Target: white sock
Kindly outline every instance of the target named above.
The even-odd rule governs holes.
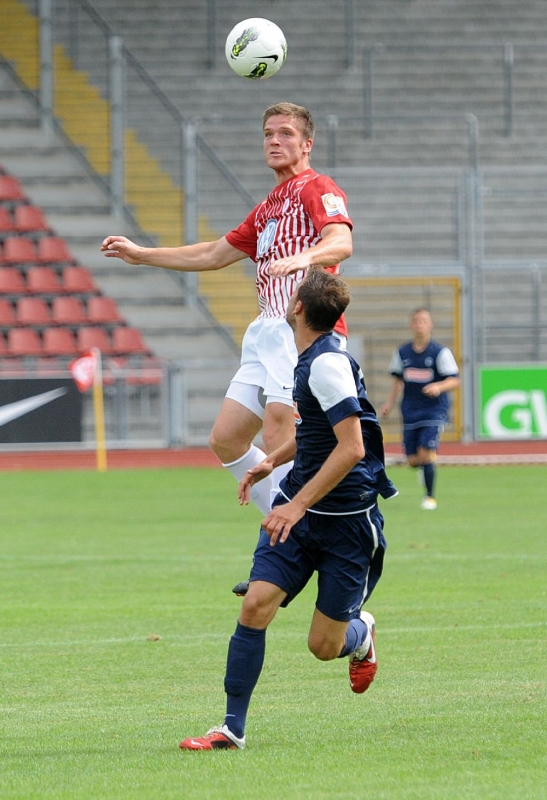
[[[271,473],[272,485],[270,497],[270,508],[272,504],[279,491],[279,485],[281,481],[286,475],[292,467],[294,462],[292,461],[275,468]]]
[[[265,460],[266,454],[259,448],[252,444],[250,448],[240,459],[233,462],[223,464],[239,482],[248,470]],[[272,489],[272,475],[251,487],[250,496],[251,500],[266,517],[270,510],[270,497]]]

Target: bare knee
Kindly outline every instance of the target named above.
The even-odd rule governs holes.
[[[314,639],[309,636],[308,643],[308,647],[311,652],[318,660],[325,661],[329,661],[338,657],[342,649],[342,643],[323,639]]]
[[[278,597],[274,594],[267,596],[262,593],[252,591],[253,584],[251,584],[251,588],[245,596],[242,605],[239,619],[240,623],[251,628],[266,629],[275,615],[284,594]]]
[[[435,462],[436,458],[436,453],[434,450],[430,450],[425,448],[420,448],[418,452],[418,458],[421,464],[424,465],[430,464]]]
[[[225,463],[230,463],[224,457],[226,453],[226,447],[227,443],[224,438],[219,431],[218,432],[214,426],[208,439],[209,446],[212,451]]]
[[[230,438],[222,428],[215,425],[210,434],[208,442],[210,448],[220,460],[224,464],[230,463],[240,458],[246,453],[250,446],[250,442],[245,442]]]

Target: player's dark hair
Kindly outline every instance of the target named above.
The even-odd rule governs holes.
[[[282,102],[268,107],[263,115],[263,130],[268,119],[273,116],[285,115],[291,117],[299,122],[304,139],[314,139],[315,133],[315,123],[312,115],[310,111],[304,107],[288,102]]]
[[[350,302],[351,297],[349,287],[341,278],[326,271],[322,267],[312,266],[308,271],[306,278],[299,285],[297,291],[297,298],[303,304],[307,327],[318,332],[326,332],[332,330]]]

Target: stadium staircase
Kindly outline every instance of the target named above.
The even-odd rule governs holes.
[[[217,4],[216,66],[209,68],[207,4],[174,0],[122,0],[114,6],[109,0],[95,0],[94,5],[186,117],[197,119],[200,131],[258,199],[271,188],[271,177],[263,167],[259,118],[266,105],[286,98],[313,107],[319,129],[312,163],[319,169],[327,169],[332,160],[326,134],[329,114],[339,118],[336,168],[350,201],[355,227],[355,252],[348,268],[366,265],[381,272],[385,263],[453,265],[462,259],[461,244],[454,219],[461,213],[460,176],[470,163],[466,113],[476,114],[480,129],[479,164],[486,180],[484,211],[485,257],[493,261],[543,260],[545,249],[545,184],[540,168],[547,166],[545,91],[547,20],[541,0],[514,2],[454,0],[365,0],[354,3],[355,68],[347,70],[348,44],[342,7],[311,0],[276,0],[256,6],[248,0]],[[272,19],[286,31],[290,56],[281,73],[268,82],[245,82],[226,69],[223,53],[223,37],[236,21],[259,13]],[[503,314],[510,323],[525,314],[534,288],[508,269],[493,270],[483,298],[485,316],[494,324]],[[227,308],[240,320],[252,317],[241,298],[228,299],[236,282],[242,295],[252,297],[252,278],[241,265],[237,277],[208,274],[199,287],[207,290],[211,311],[219,314]],[[157,126],[143,99],[142,112],[131,120],[137,135],[161,165],[165,163],[173,141]],[[407,293],[393,294],[378,321],[386,351],[403,330],[409,303]],[[513,136],[505,137],[502,48],[506,41],[515,44]],[[213,236],[228,229],[242,218],[241,209],[219,195],[219,203],[208,202],[208,230]],[[364,136],[364,46],[373,47],[374,124],[372,137]],[[59,42],[69,43],[68,0],[59,0],[56,22]],[[367,289],[356,284],[353,309],[365,310]],[[371,326],[356,312],[351,329],[370,337]],[[213,196],[216,188],[214,174],[204,174],[199,189]],[[517,336],[513,353],[520,358],[530,355]],[[419,296],[425,303],[437,289],[424,283]],[[93,81],[93,42],[87,39],[89,74]],[[495,358],[498,352],[494,336],[490,344]],[[451,301],[439,300],[439,313]],[[373,309],[368,309],[368,318],[376,319]],[[508,295],[513,308],[506,310]]]
[[[547,165],[546,90],[547,51],[541,48],[547,37],[547,20],[541,0],[513,2],[458,0],[366,0],[354,3],[355,69],[346,69],[348,51],[343,8],[316,1],[277,0],[260,5],[260,13],[280,24],[288,36],[289,60],[272,81],[248,82],[227,71],[223,53],[223,36],[237,20],[258,14],[256,4],[248,0],[217,4],[215,67],[208,68],[207,4],[164,0],[158,5],[145,0],[123,0],[114,6],[109,0],[96,0],[95,5],[178,108],[189,118],[197,119],[201,132],[258,199],[271,188],[271,176],[262,163],[260,115],[266,105],[287,97],[312,107],[320,125],[312,163],[320,170],[329,167],[326,128],[329,114],[339,117],[337,168],[343,170],[341,181],[350,198],[356,226],[354,264],[417,260],[453,262],[461,256],[454,218],[458,212],[458,188],[438,170],[465,170],[469,163],[468,112],[478,116],[480,131],[479,163],[494,197],[520,194],[520,201],[485,204],[486,258],[512,260],[543,258],[546,244],[544,230],[523,198],[527,191],[538,192],[527,169]],[[515,116],[512,137],[504,136],[502,47],[505,42],[515,43]],[[136,127],[162,164],[174,142],[157,126],[144,101]],[[373,137],[364,137],[364,47],[376,47],[373,58],[375,119]],[[224,232],[241,218],[241,211],[223,197],[215,204],[208,200],[211,229]],[[69,41],[67,0],[58,0],[59,39]],[[201,190],[215,189],[216,176],[203,174]],[[218,284],[221,306],[225,287]],[[415,171],[420,166],[438,173]],[[92,52],[92,40],[84,44]]]
[[[33,89],[37,86],[36,20],[22,5],[11,0],[1,0],[0,54],[10,62],[0,66],[0,162],[19,179],[28,202],[41,205],[53,230],[64,237],[79,264],[85,264],[92,274],[98,291],[116,299],[121,316],[130,328],[138,328],[152,352],[163,358],[191,365],[191,386],[187,388],[189,403],[184,412],[191,440],[203,441],[218,410],[227,382],[237,363],[236,350],[228,331],[216,322],[201,304],[188,303],[187,291],[178,274],[124,265],[106,260],[98,250],[100,241],[108,232],[122,232],[146,243],[154,236],[156,242],[169,245],[180,235],[180,192],[172,190],[173,182],[131,130],[126,132],[126,165],[129,195],[133,201],[135,225],[112,216],[103,177],[108,168],[108,151],[99,134],[104,126],[94,124],[109,112],[105,102],[83,73],[73,70],[61,46],[56,47],[57,81],[57,117],[64,123],[64,131],[43,133],[35,103],[24,87]],[[168,198],[170,210],[161,215],[162,228],[154,217],[154,192]],[[206,221],[200,220],[201,238],[211,238]],[[85,109],[84,117],[76,119],[75,109]],[[32,359],[25,359],[26,367],[36,366]],[[15,360],[9,362],[13,372]]]
[[[132,128],[125,131],[125,160],[126,202],[132,207],[138,228],[153,237],[156,243],[165,246],[175,246],[183,241],[183,210],[181,206],[181,193],[169,175]],[[91,167],[100,176],[107,177],[110,167],[108,129],[109,107],[96,86],[91,84],[85,72],[74,69],[63,45],[57,44],[55,48],[56,101],[55,112],[71,142],[83,149]],[[240,263],[230,268],[220,280],[212,281],[209,275],[199,277],[200,296],[210,301],[210,310],[222,327],[226,327],[236,341],[240,342],[247,320],[258,312],[253,282]],[[30,89],[35,89],[38,81],[37,46],[37,23],[35,17],[17,0],[1,0],[2,16],[9,21],[0,33],[0,53],[15,63],[19,77]],[[148,327],[163,321],[163,341],[156,347],[165,356],[174,357],[194,354],[208,350],[208,342],[189,342],[182,352],[173,340],[174,327],[165,326],[170,314],[156,302],[154,311],[133,313],[142,319],[140,324]],[[207,315],[188,314],[187,334],[194,327],[203,340],[207,335],[206,327],[214,331],[214,326],[206,325]],[[210,228],[206,216],[199,219],[199,239],[206,240],[217,238],[218,234]],[[239,297],[235,297],[233,303],[226,304],[226,286],[240,285]],[[214,352],[226,355],[226,336],[219,337],[218,332],[209,338],[224,339],[224,346],[218,341],[211,345]],[[105,225],[94,239],[95,244],[113,226]],[[63,9],[58,10],[59,27],[62,31]],[[23,38],[13,34],[20,30],[26,30]],[[86,254],[88,263],[96,260],[92,254]],[[112,286],[113,294],[120,290]],[[156,339],[161,332],[155,331]]]
[[[150,350],[138,329],[127,324],[114,300],[100,291],[90,271],[78,263],[64,239],[55,235],[41,207],[30,202],[20,182],[0,165],[0,379],[15,378],[65,378],[70,363],[94,347],[99,348],[103,356],[103,383],[108,394],[111,388],[117,395],[120,381],[124,381],[127,403],[151,404],[151,399],[164,379],[162,363]],[[82,425],[84,440],[93,436],[93,418],[90,403],[84,403]],[[139,436],[144,439],[154,436],[155,426],[145,414],[138,424]],[[112,429],[112,415],[107,413],[107,422]]]

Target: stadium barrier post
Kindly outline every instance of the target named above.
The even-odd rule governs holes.
[[[111,213],[121,219],[124,211],[124,54],[123,39],[119,36],[109,36],[109,72],[110,116],[110,142],[111,160],[110,173]]]
[[[198,157],[197,142],[197,126],[194,120],[188,122],[182,121],[184,149],[184,239],[185,245],[194,244],[198,241],[198,186],[197,161]],[[188,301],[191,305],[196,303],[197,295],[197,273],[186,273],[185,277],[188,294]]]
[[[39,57],[40,63],[39,96],[41,127],[42,131],[46,136],[52,133],[54,101],[54,77],[53,54],[53,0],[39,0]]]

